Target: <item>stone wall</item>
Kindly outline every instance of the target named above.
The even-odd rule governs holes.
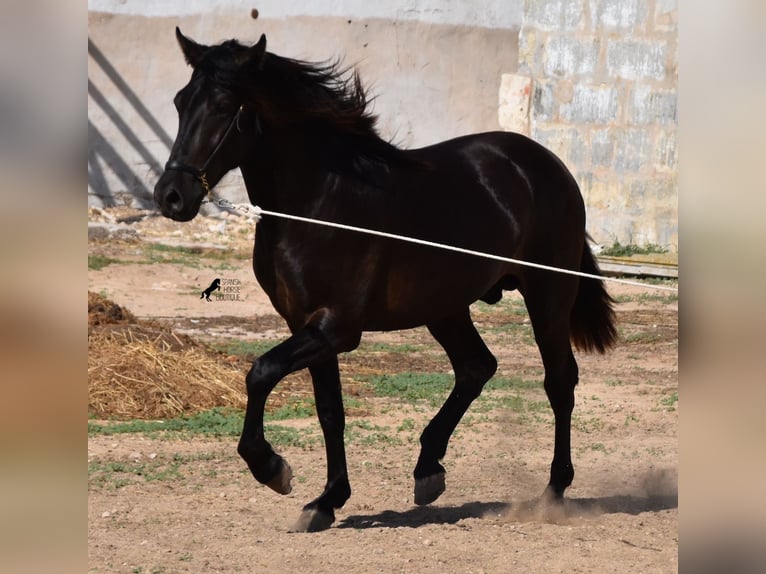
[[[519,66],[516,74],[505,74],[501,82],[499,120],[504,129],[523,132],[555,151],[573,172],[581,187],[586,203],[589,230],[598,244],[610,245],[616,240],[623,244],[656,244],[678,251],[677,88],[677,0],[525,0],[519,44]]]

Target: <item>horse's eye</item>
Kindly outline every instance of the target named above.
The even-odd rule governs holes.
[[[213,104],[212,109],[213,113],[220,115],[230,115],[231,111],[234,106],[230,103],[225,101],[218,101]]]

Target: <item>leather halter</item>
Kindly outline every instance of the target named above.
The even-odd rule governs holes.
[[[166,171],[172,170],[184,172],[193,176],[200,182],[206,193],[206,195],[210,194],[211,190],[206,174],[208,166],[227,139],[235,125],[240,132],[239,120],[245,105],[241,105],[236,113],[231,119],[227,128],[208,158],[199,169],[174,159],[170,159],[165,166]]]

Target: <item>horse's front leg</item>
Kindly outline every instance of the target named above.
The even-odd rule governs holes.
[[[312,377],[317,413],[325,440],[327,460],[327,482],[323,493],[313,501],[305,506],[301,515],[294,528],[297,531],[317,531],[327,529],[335,520],[334,509],[342,507],[350,496],[351,492],[348,476],[344,443],[345,420],[337,356],[323,363],[309,367]]]
[[[265,404],[268,396],[279,381],[288,374],[304,368],[316,362],[323,362],[336,356],[332,346],[320,329],[309,325],[263,355],[254,362],[246,378],[246,385],[248,398],[243,428],[237,451],[245,461],[256,480],[281,494],[290,493],[292,473],[289,466],[283,458],[274,452],[264,435],[263,419]]]

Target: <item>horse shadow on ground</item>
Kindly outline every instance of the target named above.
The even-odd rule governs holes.
[[[542,522],[558,524],[570,524],[575,521],[594,518],[601,515],[622,513],[634,515],[678,508],[678,494],[673,493],[644,496],[626,495],[616,495],[597,498],[567,498],[561,503],[544,503],[539,499],[511,502],[494,501],[490,502],[470,502],[455,506],[436,506],[414,507],[403,512],[389,511],[368,515],[350,515],[340,521],[336,527],[357,529],[378,528],[416,528],[427,525],[454,524],[467,519],[497,519],[513,522]]]

